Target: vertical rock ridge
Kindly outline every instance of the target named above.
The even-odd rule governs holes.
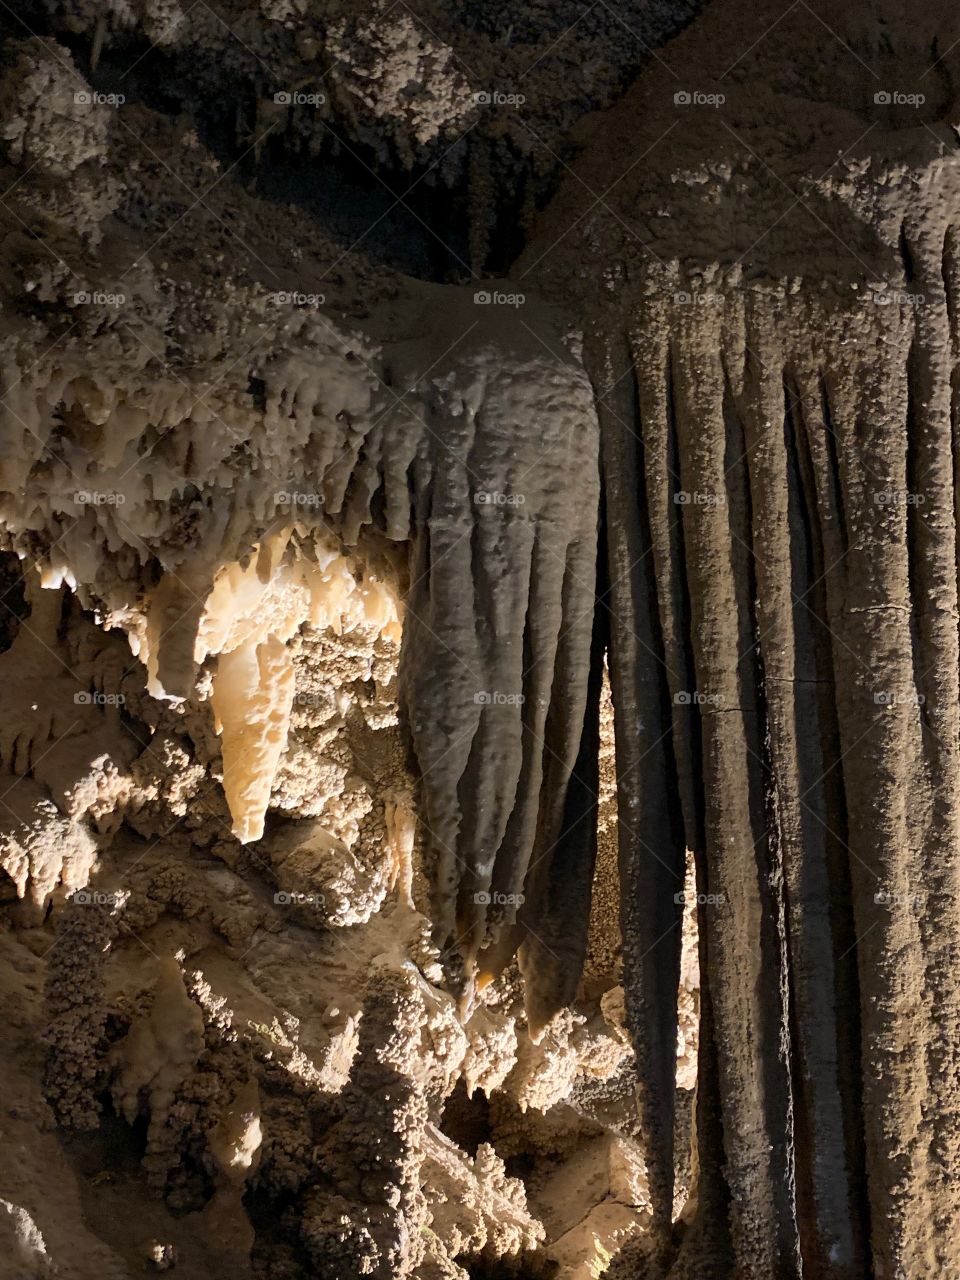
[[[778,726],[787,741],[774,753],[789,831],[786,870],[790,906],[791,980],[795,1003],[791,1031],[795,1060],[797,1195],[805,1275],[858,1275],[863,1267],[862,1240],[864,1230],[854,1177],[858,1165],[850,1150],[852,1121],[856,1128],[856,1092],[850,1088],[849,1063],[845,1074],[843,1042],[848,1033],[838,1016],[840,981],[835,956],[852,948],[855,939],[846,919],[836,920],[849,889],[848,879],[840,893],[830,866],[839,840],[827,825],[842,812],[842,790],[827,791],[827,773],[835,731],[833,663],[823,578],[830,572],[824,561],[814,470],[801,423],[802,405],[795,378],[784,376],[785,427],[790,524],[794,534],[789,548],[794,652],[793,710]]]
[[[468,1003],[476,979],[486,983],[520,947],[530,1026],[541,1025],[573,997],[582,967],[595,841],[588,816],[596,800],[595,735],[597,660],[592,658],[599,481],[593,408],[586,381],[576,368],[536,354],[521,370],[472,357],[461,370],[436,369],[425,403],[429,432],[443,447],[431,450],[430,505],[412,529],[414,543],[424,539],[429,550],[416,552],[401,665],[402,697],[422,778],[426,835],[437,864],[435,924]]]
[[[955,1160],[953,1129],[919,1101],[941,1080],[952,1090],[956,1060],[949,1035],[924,1036],[920,1011],[935,1005],[943,1027],[956,1017],[954,928],[941,914],[955,903],[954,831],[957,734],[956,519],[948,310],[943,299],[918,315],[910,305],[858,310],[757,292],[743,309],[645,303],[628,343],[598,339],[587,350],[601,425],[609,566],[610,664],[617,724],[627,994],[636,1019],[640,1112],[657,1206],[657,1165],[668,1145],[649,1104],[665,1081],[669,976],[654,982],[632,948],[652,897],[651,813],[663,820],[672,786],[683,795],[682,769],[648,774],[649,792],[628,784],[641,748],[644,688],[673,698],[686,644],[692,645],[697,697],[679,709],[703,735],[701,777],[691,774],[687,796],[702,796],[705,830],[700,913],[709,1019],[703,1039],[700,1161],[706,1199],[728,1205],[738,1276],[858,1277],[864,1272],[867,1235],[876,1259],[889,1268],[945,1266],[937,1240],[950,1197],[942,1170]],[[684,618],[663,479],[670,474],[670,420],[676,422],[683,560],[691,614]],[[910,243],[916,289],[944,271],[942,249]],[[715,1050],[724,1160],[721,1175],[711,1150],[710,1055]],[[675,1274],[701,1253],[704,1225],[695,1210]],[[862,1195],[862,1169],[869,1178],[871,1210]]]
[[[597,813],[599,778],[599,718],[606,633],[602,617],[595,612],[590,650],[584,655],[579,643],[566,655],[561,641],[558,677],[567,665],[566,678],[559,691],[560,725],[548,721],[544,746],[552,759],[544,765],[545,791],[563,796],[562,806],[554,816],[549,801],[542,806],[540,826],[519,917],[524,936],[518,955],[525,980],[525,1005],[531,1033],[536,1037],[557,1010],[574,1002],[583,970],[597,845]],[[577,744],[574,758],[556,756],[548,744],[553,741]],[[585,663],[590,678],[583,698],[578,681]],[[557,771],[568,780],[565,786],[555,785]]]
[[[631,353],[625,342],[612,340],[592,352],[595,384],[608,390],[598,398],[606,513],[606,557],[609,585],[604,592],[611,625],[609,668],[615,708],[624,976],[628,1018],[636,1050],[639,1116],[645,1140],[656,1246],[662,1255],[666,1251],[672,1214],[674,1169],[673,1130],[681,910],[684,875],[684,847],[678,777],[673,755],[672,691],[680,692],[683,675],[672,666],[678,657],[676,620],[672,612],[675,588],[663,587],[671,611],[662,629],[656,583],[656,555],[670,562],[670,520],[673,493],[664,446],[652,460],[647,457],[645,441],[656,429],[647,426]],[[663,373],[663,351],[650,354]],[[671,651],[664,650],[664,633],[670,635]],[[658,533],[656,549],[650,531],[654,523]]]
[[[695,683],[689,625],[690,602],[685,570],[682,507],[676,500],[681,489],[670,350],[665,329],[654,321],[662,312],[662,304],[651,303],[648,324],[651,332],[632,336],[631,351],[637,382],[637,398],[644,467],[644,491],[650,528],[650,550],[662,637],[665,674],[671,706],[674,766],[676,773],[687,849],[703,849],[703,808],[699,771],[700,749],[699,721],[684,710],[685,705],[677,700],[679,694],[690,691]]]
[[[747,474],[750,558],[740,571],[747,580],[755,638],[754,693],[741,675],[743,705],[755,704],[763,742],[759,750],[749,742],[751,725],[747,722],[748,750],[763,779],[766,834],[754,844],[758,855],[765,860],[769,889],[768,953],[773,959],[764,984],[777,994],[777,1005],[767,1014],[777,1018],[778,1053],[769,1055],[768,1073],[770,1135],[784,1171],[775,1189],[782,1242],[782,1273],[801,1273],[800,1239],[796,1221],[797,1166],[795,1136],[794,1074],[797,1064],[790,1028],[799,1011],[795,1008],[804,973],[796,955],[801,938],[803,905],[791,874],[798,852],[797,812],[789,792],[796,776],[797,680],[805,674],[798,671],[792,607],[797,596],[791,576],[792,529],[788,504],[770,502],[770,494],[788,494],[782,349],[758,302],[745,314],[745,383],[738,409],[743,422],[744,455],[741,463]]]
[[[931,1088],[955,1097],[960,1087],[957,1044],[960,1033],[960,941],[958,879],[955,862],[960,806],[958,767],[958,710],[960,703],[955,550],[957,534],[951,410],[951,376],[954,354],[951,314],[943,288],[943,241],[937,229],[921,226],[911,234],[918,288],[925,296],[924,305],[914,309],[909,372],[908,446],[914,479],[907,485],[917,500],[908,506],[908,543],[912,561],[916,686],[919,705],[918,725],[931,804],[923,834],[914,901],[919,910],[924,999],[930,1012],[923,1070]],[[925,1107],[927,1198],[933,1214],[933,1253],[940,1268],[949,1264],[939,1245],[952,1209],[942,1204],[944,1187],[957,1179],[960,1141],[955,1124],[936,1107]]]
[[[842,756],[849,808],[851,865],[861,987],[877,994],[861,1004],[863,1044],[863,1108],[871,1213],[871,1244],[875,1268],[895,1274],[897,1267],[921,1268],[932,1263],[916,1210],[923,1177],[920,1147],[923,1036],[916,1018],[921,996],[917,915],[911,905],[916,886],[918,835],[915,814],[923,793],[917,771],[921,740],[913,673],[905,503],[887,496],[906,493],[905,408],[909,336],[897,310],[886,308],[876,317],[852,314],[842,318],[843,343],[834,357],[833,421],[837,433],[845,509],[850,515],[843,623],[839,633],[837,681]],[[878,323],[886,343],[874,341]]]
[[[524,631],[523,726],[523,762],[517,788],[516,801],[494,866],[491,888],[502,908],[490,917],[490,937],[481,959],[481,981],[498,974],[515,952],[523,933],[516,924],[519,904],[536,838],[544,765],[544,744],[558,640],[563,623],[562,600],[552,588],[551,578],[556,569],[556,559],[538,539],[533,546]]]
[[[709,894],[699,919],[711,941],[710,968],[706,975],[717,1019],[721,1101],[724,1109],[725,1173],[730,1186],[733,1242],[747,1276],[788,1275],[794,1247],[778,1213],[777,1194],[787,1183],[786,1157],[773,1119],[786,1092],[785,1078],[771,1094],[771,1055],[761,1047],[778,1034],[777,959],[770,949],[773,942],[762,810],[756,811],[755,766],[748,743],[755,730],[756,709],[743,709],[738,671],[738,596],[744,587],[735,580],[729,510],[725,501],[723,389],[718,317],[679,305],[674,331],[675,383],[683,487],[691,496],[683,515],[692,608],[692,630],[699,705],[690,705],[689,714],[701,716]]]

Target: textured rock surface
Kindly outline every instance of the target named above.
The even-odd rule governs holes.
[[[0,1150],[0,1221],[23,1275],[129,1275],[151,1264],[191,1277],[540,1275],[854,1280],[960,1276],[957,843],[958,649],[955,393],[958,336],[956,14],[935,0],[908,17],[883,0],[848,8],[717,0],[670,42],[691,11],[677,6],[431,7],[125,4],[35,3],[2,16],[0,442],[5,722],[0,731],[0,865],[14,1093]]]
[[[954,225],[958,173],[949,86],[951,15],[931,5],[909,30],[881,5],[834,23],[815,14],[816,63],[788,59],[810,36],[811,12],[765,10],[755,19],[765,38],[746,50],[729,6],[717,5],[671,45],[604,123],[609,140],[633,134],[650,151],[597,209],[584,193],[603,183],[616,153],[599,135],[549,214],[544,235],[576,225],[574,252],[530,264],[580,296],[596,317],[586,359],[601,395],[613,611],[611,670],[614,706],[643,732],[618,739],[618,768],[645,760],[623,792],[622,853],[632,887],[622,900],[654,904],[625,916],[624,984],[641,1059],[641,1123],[648,1140],[654,1209],[666,1234],[672,1201],[671,1133],[677,966],[675,894],[685,847],[696,849],[710,1034],[700,1050],[700,1220],[685,1246],[691,1275],[725,1251],[718,1205],[730,1195],[729,1240],[740,1275],[804,1274],[862,1275],[868,1248],[877,1276],[958,1270],[953,1246],[940,1225],[955,1215],[956,1060],[950,1031],[957,1014],[957,915],[953,870],[957,733],[955,508],[951,389],[955,358]],[[681,84],[701,97],[676,104]]]

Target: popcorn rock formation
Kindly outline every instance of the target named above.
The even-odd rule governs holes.
[[[11,698],[0,740],[0,860],[12,1102],[0,1125],[0,1222],[22,1275],[124,1276],[151,1266],[191,1277],[481,1277],[489,1275],[858,1280],[958,1274],[957,835],[958,669],[954,370],[957,362],[957,18],[933,0],[909,21],[881,0],[845,12],[718,0],[666,44],[688,12],[581,13],[579,79],[529,9],[504,26],[499,6],[413,11],[237,1],[227,8],[36,3],[2,20],[4,306],[0,318],[2,673]],[[622,51],[631,20],[660,48]]]

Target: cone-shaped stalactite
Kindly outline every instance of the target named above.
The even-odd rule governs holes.
[[[422,461],[412,468],[411,574],[402,651],[400,696],[422,779],[424,832],[435,871],[435,926],[466,996],[520,951],[530,1027],[537,1029],[575,996],[585,953],[596,829],[597,714],[602,653],[593,637],[599,498],[597,424],[590,386],[578,363],[550,338],[541,313],[535,334],[520,318],[501,319],[495,344],[466,359],[441,355],[417,406]]]
[[[656,460],[648,455],[640,431],[637,384],[626,343],[597,351],[595,384],[601,428],[608,570],[599,607],[609,615],[610,640],[609,669],[616,716],[621,895],[625,981],[633,997],[627,1009],[638,1058],[638,1105],[645,1142],[656,1233],[662,1250],[668,1240],[673,1207],[675,1055],[685,839],[680,818],[679,788],[670,727],[673,695],[690,687],[686,657],[676,642],[682,632],[670,574],[675,562],[670,543],[668,492],[661,484],[665,501],[658,501],[658,468],[666,468],[665,451]],[[661,619],[657,595],[658,582],[666,605]]]

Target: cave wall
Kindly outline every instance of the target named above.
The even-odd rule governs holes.
[[[834,12],[718,1],[656,56],[624,95],[586,93],[576,149],[527,204],[524,247],[504,279],[481,274],[505,247],[488,191],[523,169],[513,125],[464,161],[473,176],[456,281],[407,277],[253,179],[228,181],[200,93],[177,113],[145,95],[109,102],[109,64],[138,22],[83,14],[5,46],[6,162],[17,200],[3,205],[10,305],[3,315],[4,545],[25,563],[33,612],[18,625],[83,687],[115,697],[100,656],[63,650],[65,615],[40,597],[64,584],[99,626],[127,639],[149,730],[169,702],[218,764],[216,809],[230,836],[256,845],[285,796],[276,781],[295,703],[301,630],[368,623],[391,643],[404,623],[395,692],[416,795],[418,909],[429,919],[432,982],[466,1025],[516,980],[526,1041],[562,1058],[575,1029],[595,886],[603,653],[607,653],[616,743],[624,1023],[632,1046],[650,1210],[643,1265],[649,1275],[894,1277],[959,1271],[949,1226],[956,1216],[956,962],[957,551],[954,447],[958,198],[953,13],[934,3],[910,20],[885,3]],[[397,1080],[392,1169],[337,1197],[377,1208],[340,1242],[386,1270],[423,1265],[418,1171],[430,1091],[401,1045],[425,993],[391,968],[367,1001],[384,1034],[362,1037],[343,1134],[368,1078]],[[676,1225],[676,1068],[687,850],[695,855],[702,997],[696,1119],[696,1195]],[[59,863],[19,836],[4,865],[37,914],[92,875],[110,807],[74,805]],[[431,119],[397,108],[379,160],[415,175],[472,116],[451,60],[441,57],[428,84]],[[33,786],[46,778],[39,759],[73,732],[49,715],[4,749],[4,768]],[[377,127],[350,77],[338,79],[328,121],[369,142]],[[339,1235],[345,1205],[311,1189],[316,1257]],[[293,112],[282,164],[318,148]],[[119,797],[130,759],[118,750],[98,791]],[[204,32],[175,37],[192,76]],[[201,248],[184,220],[197,204],[206,224]],[[517,1240],[535,1251],[538,1235],[520,1213]],[[293,56],[280,30],[267,62]],[[414,879],[399,869],[383,895]],[[331,845],[311,850],[329,871]]]

